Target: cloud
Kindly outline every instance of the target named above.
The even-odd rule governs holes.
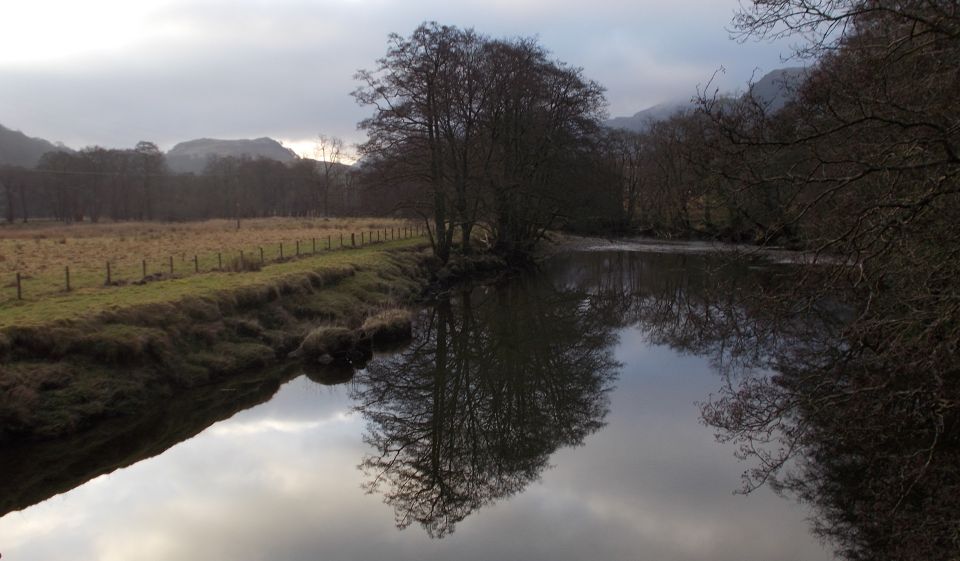
[[[724,29],[736,5],[735,0],[678,0],[668,3],[649,0],[602,0],[591,2],[532,0],[445,1],[331,0],[243,0],[160,0],[137,2],[98,0],[83,3],[42,1],[3,4],[0,17],[0,123],[77,147],[88,145],[131,146],[139,140],[152,140],[166,148],[179,141],[203,136],[225,138],[269,136],[300,144],[321,133],[339,136],[352,143],[362,138],[355,126],[370,110],[357,106],[349,94],[356,86],[352,76],[358,68],[371,68],[384,52],[388,32],[407,33],[425,19],[476,29],[491,36],[535,36],[560,59],[584,68],[584,73],[607,87],[612,115],[631,114],[657,102],[689,96],[722,65],[729,70],[722,85],[731,89],[746,80],[755,67],[778,67],[780,48],[768,45],[739,45],[729,40]]]

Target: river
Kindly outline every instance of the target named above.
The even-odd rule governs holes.
[[[540,272],[496,284],[454,290],[418,312],[415,339],[407,346],[380,354],[354,374],[302,367],[209,389],[195,400],[153,412],[149,426],[92,445],[6,451],[1,465],[19,479],[0,521],[0,552],[5,560],[407,560],[448,559],[823,561],[834,557],[811,533],[807,508],[763,487],[747,495],[735,494],[750,463],[738,460],[734,443],[716,441],[715,429],[704,422],[702,409],[733,377],[770,375],[743,357],[763,352],[767,332],[743,330],[734,338],[703,332],[743,312],[751,290],[773,283],[777,264],[732,265],[699,252],[638,251],[622,248],[561,254],[548,261]],[[61,450],[90,449],[74,459]],[[172,417],[190,426],[172,431]]]

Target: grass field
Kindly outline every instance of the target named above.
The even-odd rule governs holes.
[[[0,323],[9,325],[13,317],[24,318],[25,307],[44,301],[61,300],[68,295],[71,302],[84,295],[94,299],[108,299],[118,294],[118,286],[105,286],[109,261],[111,282],[120,285],[131,284],[144,279],[144,262],[147,275],[161,284],[183,278],[237,266],[242,251],[246,261],[254,268],[260,263],[262,250],[264,264],[295,256],[298,251],[301,256],[325,252],[329,246],[336,251],[343,244],[350,248],[352,233],[358,246],[373,233],[373,240],[405,236],[414,225],[406,221],[368,218],[334,219],[267,218],[242,220],[238,230],[236,221],[220,220],[186,223],[137,222],[65,225],[60,223],[41,223],[0,226],[0,317]],[[16,274],[20,273],[22,300],[17,299]],[[66,292],[67,266],[69,270],[71,293]]]
[[[354,329],[363,328],[368,317],[409,305],[426,287],[433,265],[425,238],[416,236],[269,262],[252,270],[200,272],[149,282],[78,289],[0,306],[0,444],[7,438],[50,438],[71,434],[100,419],[120,415],[138,415],[140,411],[184,390],[283,360],[316,328],[326,326]]]

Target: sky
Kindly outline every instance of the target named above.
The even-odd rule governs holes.
[[[408,34],[424,20],[474,29],[492,37],[534,36],[561,61],[583,68],[585,75],[606,87],[610,116],[626,116],[661,102],[688,99],[722,69],[714,81],[722,91],[743,90],[749,78],[783,66],[788,45],[733,41],[727,28],[740,0],[482,0],[0,0],[0,125],[76,148],[96,145],[114,148],[132,147],[140,140],[154,141],[164,150],[190,138],[276,138],[306,157],[311,155],[318,135],[339,136],[349,144],[363,140],[355,125],[372,111],[357,105],[349,93],[359,85],[353,78],[358,69],[373,69],[385,51],[388,33]]]
[[[268,403],[243,411],[160,455],[100,477],[57,497],[0,518],[0,541],[5,559],[24,561],[129,561],[282,559],[288,561],[304,560],[484,561],[494,559],[713,561],[825,561],[833,557],[809,532],[803,507],[764,488],[748,496],[733,495],[745,465],[734,457],[735,446],[715,442],[712,429],[699,423],[696,400],[703,400],[723,382],[702,357],[682,356],[667,348],[647,345],[640,329],[623,330],[614,358],[628,364],[616,382],[604,428],[586,438],[583,446],[556,450],[540,478],[512,497],[503,497],[472,512],[444,540],[432,539],[416,524],[401,532],[394,527],[394,510],[383,502],[382,490],[368,495],[361,486],[370,479],[356,466],[374,451],[361,435],[369,432],[367,420],[352,410],[348,385],[321,387],[302,376],[284,386]]]

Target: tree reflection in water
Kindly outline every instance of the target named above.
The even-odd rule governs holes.
[[[834,545],[839,556],[855,560],[960,559],[960,369],[922,370],[909,360],[899,364],[880,363],[867,340],[848,338],[849,306],[837,296],[812,301],[795,292],[787,268],[704,256],[621,253],[578,254],[558,260],[539,276],[492,291],[459,294],[430,310],[415,344],[390,360],[376,361],[360,376],[359,409],[370,422],[367,438],[376,452],[363,461],[371,490],[380,489],[395,509],[399,526],[421,523],[432,536],[442,536],[478,507],[521,490],[541,473],[556,448],[576,444],[602,426],[607,406],[606,396],[619,368],[610,354],[619,327],[633,325],[652,343],[708,358],[723,380],[717,394],[703,398],[702,421],[716,430],[719,440],[736,444],[738,456],[746,461],[744,492],[765,485],[810,504],[814,531]],[[956,364],[956,357],[940,357],[940,364]]]
[[[608,396],[620,366],[612,357],[616,323],[602,311],[591,306],[588,294],[576,288],[558,289],[542,277],[530,277],[500,287],[458,292],[455,296],[442,299],[424,315],[415,340],[406,350],[389,358],[374,361],[358,375],[354,393],[358,410],[370,421],[365,438],[376,452],[365,457],[361,466],[368,476],[368,491],[379,490],[394,509],[398,527],[420,523],[431,537],[441,537],[453,531],[456,524],[478,508],[522,490],[546,469],[550,455],[560,447],[581,445],[585,437],[603,426],[608,406]]]
[[[869,337],[850,338],[850,307],[835,294],[827,301],[796,293],[788,270],[771,266],[762,274],[751,273],[738,264],[713,259],[622,255],[608,259],[599,289],[645,332],[651,342],[669,345],[677,350],[709,357],[722,376],[723,388],[702,405],[702,421],[716,429],[719,440],[737,444],[737,454],[751,466],[744,475],[744,492],[767,484],[781,494],[796,497],[814,508],[813,530],[833,545],[841,557],[857,560],[905,560],[960,559],[960,370],[956,369],[957,357],[937,357],[940,369],[923,369],[928,357],[908,357],[897,365],[881,361]],[[674,274],[662,274],[667,268],[651,263],[674,261]]]

